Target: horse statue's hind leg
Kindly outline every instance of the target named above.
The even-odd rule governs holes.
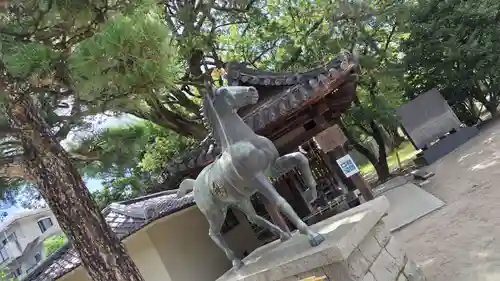
[[[309,164],[309,160],[303,153],[299,152],[294,152],[282,156],[277,158],[268,171],[268,175],[276,178],[283,175],[288,172],[294,168],[298,169],[304,180],[306,185],[311,191],[312,199],[315,200],[317,196],[317,192],[316,187],[317,184],[312,174]]]
[[[254,178],[251,184],[256,187],[258,191],[269,200],[277,205],[281,212],[286,215],[289,219],[297,228],[301,234],[307,235],[311,246],[316,246],[320,244],[325,240],[323,236],[311,230],[308,225],[303,222],[290,205],[276,190],[272,184],[267,177],[262,173],[258,173]]]
[[[235,206],[243,212],[247,217],[250,222],[255,224],[261,227],[269,230],[275,234],[280,236],[281,241],[288,241],[291,237],[290,233],[285,232],[278,227],[262,217],[258,216],[250,200],[244,200],[239,202]]]

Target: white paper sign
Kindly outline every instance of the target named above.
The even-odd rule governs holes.
[[[346,155],[336,160],[337,163],[343,172],[346,177],[348,178],[360,172],[359,168],[357,166],[354,161],[349,154]]]

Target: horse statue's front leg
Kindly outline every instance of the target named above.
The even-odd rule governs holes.
[[[225,239],[221,233],[221,230],[225,220],[226,216],[226,209],[222,210],[215,206],[204,213],[206,218],[209,224],[209,236],[215,243],[225,254],[227,258],[231,261],[233,266],[237,269],[242,267],[245,264],[239,259],[226,242]]]
[[[277,158],[271,165],[266,174],[268,176],[276,178],[283,175],[288,172],[295,168],[299,170],[311,195],[310,202],[316,201],[317,197],[317,184],[314,178],[310,167],[308,158],[304,154],[300,152],[294,152],[282,156]]]

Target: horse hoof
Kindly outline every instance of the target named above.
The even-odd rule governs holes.
[[[321,243],[325,241],[325,239],[321,234],[317,233],[314,233],[310,235],[309,238],[310,245],[313,247],[320,245]]]
[[[284,233],[280,234],[280,240],[283,242],[287,241],[291,239],[291,235],[290,233],[282,232]]]
[[[238,260],[234,260],[233,259],[232,264],[235,269],[239,269],[244,266],[244,264],[241,260],[237,259]]]

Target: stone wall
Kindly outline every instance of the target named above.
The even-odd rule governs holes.
[[[259,248],[244,259],[245,264],[242,268],[229,270],[216,281],[343,281],[426,281],[424,275],[408,257],[390,233],[383,221],[390,207],[388,199],[383,195],[377,198],[317,223],[310,227],[314,230],[324,235],[326,241],[315,247],[311,247],[305,237],[296,233],[286,242],[275,241]]]
[[[409,259],[396,240],[389,232],[381,220],[377,224],[354,250],[345,261],[328,265],[294,276],[283,279],[280,281],[298,281],[312,277],[326,277],[323,281],[427,281],[422,271],[418,268],[414,262]]]

